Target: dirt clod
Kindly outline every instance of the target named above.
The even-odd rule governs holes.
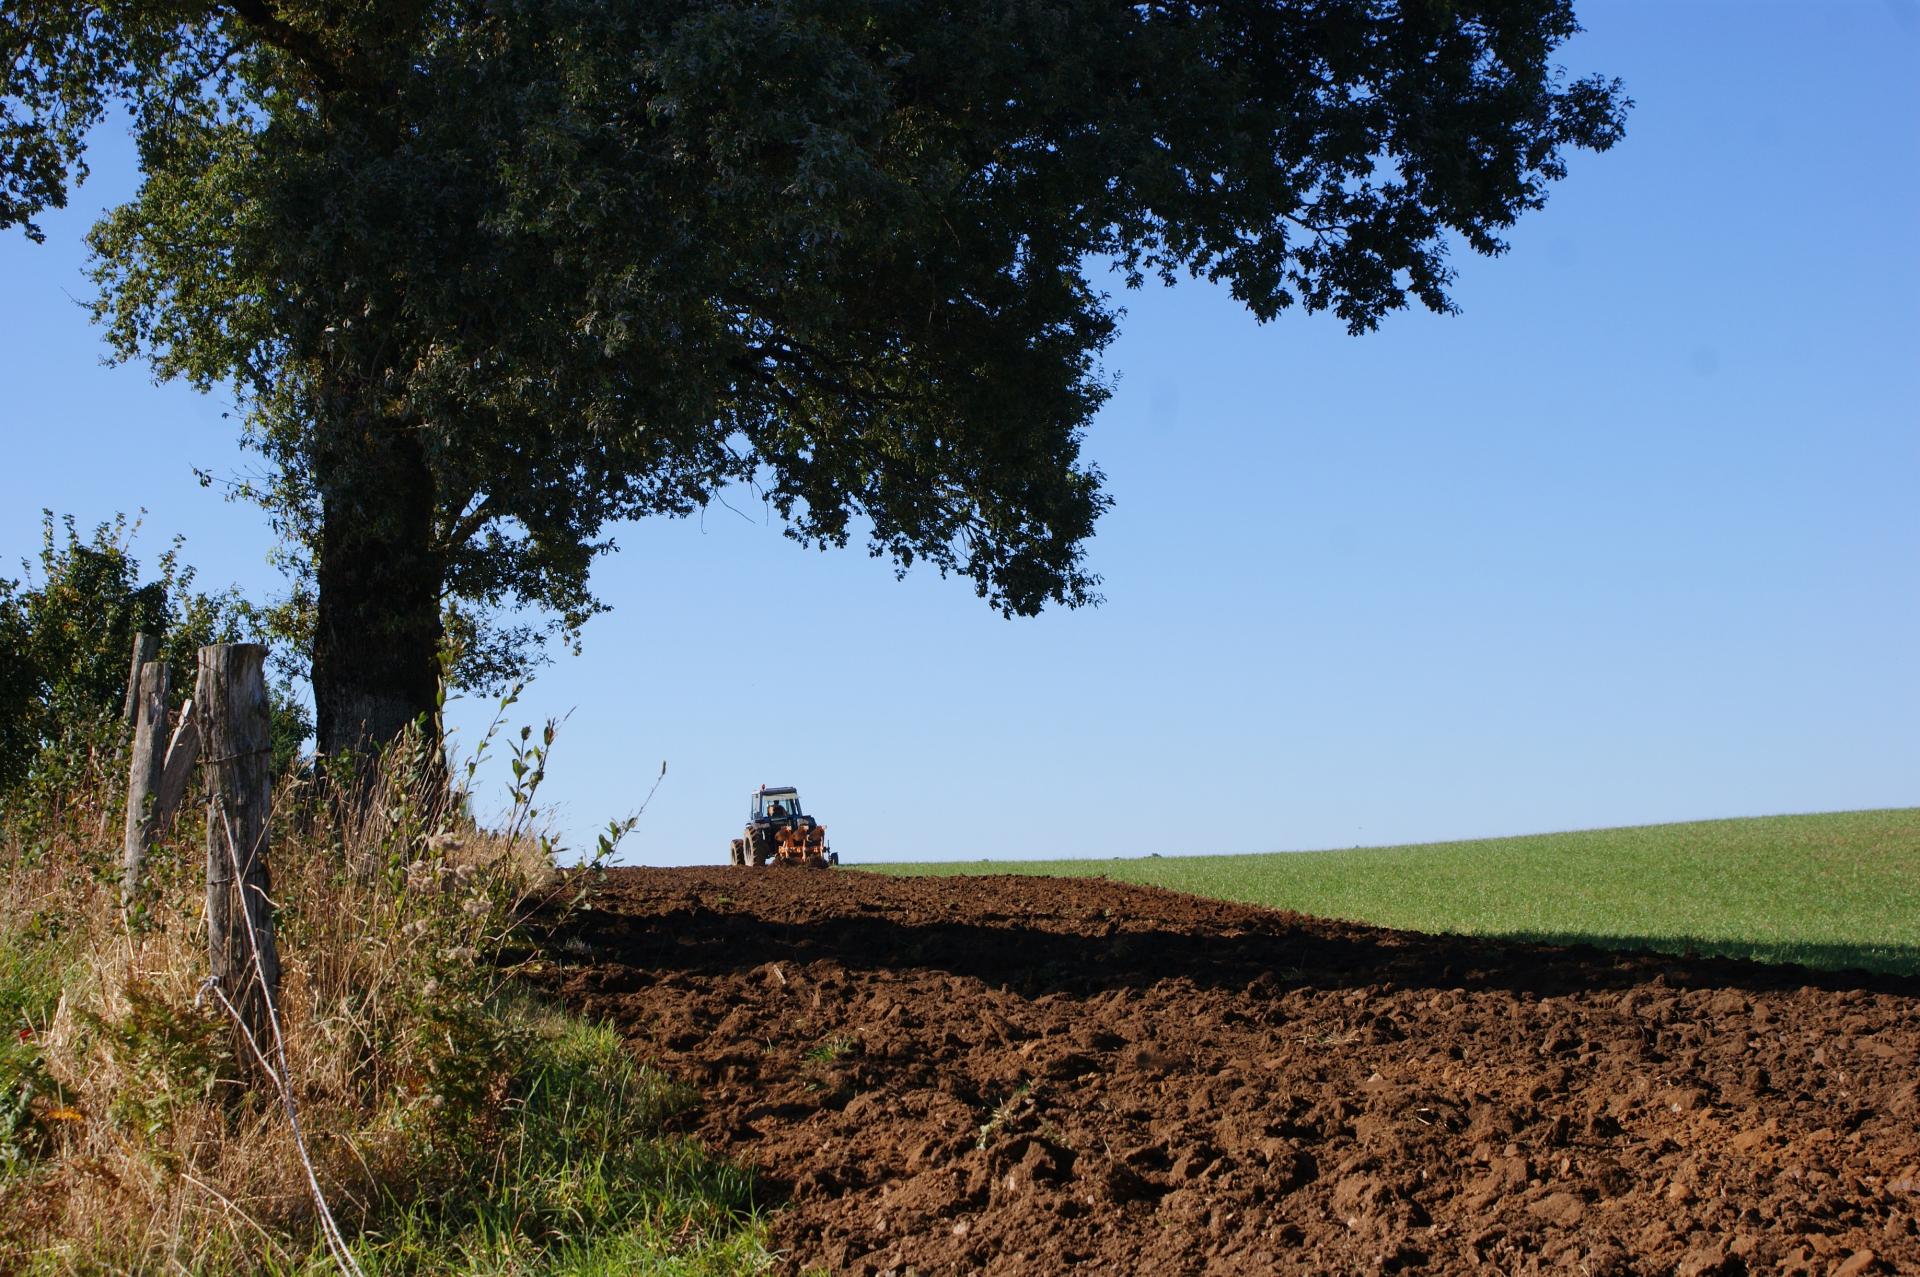
[[[719,1153],[757,1167],[785,1271],[958,1273],[1153,1272],[1196,1274],[1379,1272],[1805,1273],[1817,1277],[1920,1271],[1916,1208],[1920,981],[1398,933],[1095,880],[1000,877],[895,879],[856,872],[611,870],[591,904],[556,937],[547,979],[579,1011],[618,1023],[640,1057],[697,1086],[702,1100],[686,1126]]]
[[[1873,1250],[1862,1250],[1855,1253],[1842,1263],[1833,1269],[1833,1277],[1859,1277],[1876,1271],[1879,1259]]]

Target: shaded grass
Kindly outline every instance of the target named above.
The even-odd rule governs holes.
[[[1920,808],[1683,823],[1448,843],[1338,851],[1098,860],[884,864],[865,868],[902,875],[1005,873],[1100,877],[1395,928],[1743,957],[1830,969],[1857,968],[1920,976]]]
[[[616,1032],[533,1002],[516,1010],[532,1028],[527,1082],[506,1104],[507,1121],[489,1161],[478,1164],[456,1195],[402,1206],[359,1240],[356,1249],[369,1275],[455,1273],[477,1277],[511,1277],[536,1273],[562,1277],[639,1273],[693,1277],[758,1272],[768,1264],[762,1231],[753,1220],[753,1181],[750,1172],[709,1156],[693,1139],[661,1134],[662,1125],[694,1102],[693,1091],[635,1063]]]
[[[60,1102],[60,1087],[46,1070],[37,1041],[57,1009],[63,984],[74,975],[80,963],[71,938],[39,933],[40,929],[28,927],[17,931],[0,931],[0,1179],[20,1171],[48,1142],[38,1120],[40,1113]]]
[[[763,1272],[772,1264],[754,1202],[752,1172],[711,1156],[694,1139],[663,1133],[662,1126],[694,1101],[692,1090],[637,1064],[613,1028],[589,1023],[527,996],[501,1007],[501,1015],[526,1030],[520,1063],[527,1080],[503,1103],[503,1122],[490,1157],[474,1162],[467,1177],[429,1196],[387,1199],[350,1244],[367,1277],[612,1277],[617,1273],[665,1277],[726,1277]],[[260,1273],[272,1277],[322,1277],[340,1272],[326,1252],[301,1230],[266,1229],[257,1236],[265,1245],[213,1252],[195,1271]],[[42,1250],[17,1270],[25,1277],[52,1277],[57,1274],[160,1271],[146,1247],[108,1229]]]

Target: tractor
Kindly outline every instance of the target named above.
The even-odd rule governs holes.
[[[751,795],[751,812],[742,837],[731,840],[730,852],[732,865],[745,866],[773,865],[822,868],[838,864],[837,855],[828,848],[824,825],[802,812],[796,788],[790,786],[770,787],[763,785]]]

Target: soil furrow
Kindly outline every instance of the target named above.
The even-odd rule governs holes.
[[[717,1150],[761,1169],[787,1271],[874,1274],[1113,1272],[1220,1274],[1473,1271],[1686,1274],[1920,1273],[1920,983],[1897,978],[1399,933],[1091,879],[893,878],[847,872],[616,869],[555,945],[554,984],[578,1010],[618,1022],[641,1056],[700,1089],[690,1128]]]

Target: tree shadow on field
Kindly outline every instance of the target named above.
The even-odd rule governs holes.
[[[1121,921],[1071,930],[1073,918],[990,915],[990,920],[946,921],[887,915],[888,907],[854,899],[845,910],[813,910],[805,920],[766,916],[723,897],[723,908],[693,902],[684,894],[672,899],[613,899],[560,925],[548,948],[575,961],[702,977],[740,973],[770,963],[835,962],[852,969],[932,969],[1034,997],[1056,992],[1081,997],[1116,988],[1144,988],[1172,979],[1205,989],[1377,987],[1495,989],[1546,997],[1663,983],[1674,988],[1728,988],[1752,991],[1861,990],[1920,997],[1920,977],[1862,970],[1822,970],[1715,956],[1683,956],[1686,937],[1606,937],[1604,949],[1587,937],[1475,937],[1402,932],[1238,907],[1214,926],[1155,925],[1147,907]],[[1920,968],[1920,950],[1878,945],[1859,956]],[[1817,956],[1846,960],[1854,951],[1838,946]],[[610,969],[603,979],[624,982]]]
[[[1894,943],[1817,943],[1785,940],[1753,941],[1671,934],[1647,935],[1619,935],[1570,932],[1521,931],[1487,934],[1482,938],[1518,946],[1585,947],[1621,954],[1659,955],[1691,961],[1706,959],[1746,960],[1744,964],[1791,970],[1806,978],[1801,983],[1830,987],[1867,987],[1866,976],[1878,975],[1920,986],[1920,947]],[[1842,983],[1827,985],[1814,977],[1832,977]]]

